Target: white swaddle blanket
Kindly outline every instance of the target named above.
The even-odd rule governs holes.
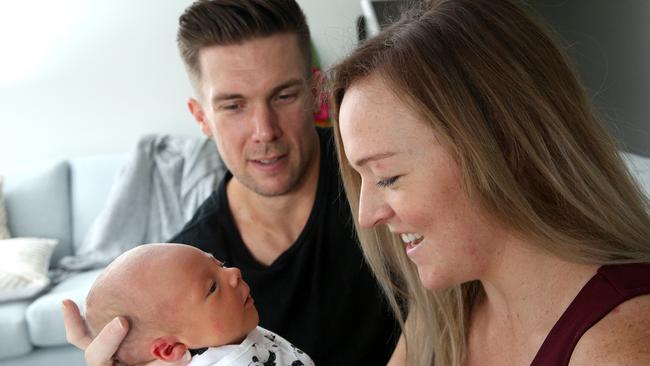
[[[238,345],[231,345],[209,348],[204,353],[194,356],[191,362],[188,366],[249,366],[260,365],[295,366],[313,366],[314,364],[309,356],[278,335],[261,327],[258,327],[250,332],[243,342]]]

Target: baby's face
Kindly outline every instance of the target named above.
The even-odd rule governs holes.
[[[248,333],[258,325],[259,317],[249,292],[249,286],[243,281],[240,271],[236,268],[227,268],[219,261],[210,255],[192,247],[186,246],[176,246],[173,261],[166,270],[169,271],[165,277],[170,279],[170,292],[178,293],[178,300],[172,314],[168,314],[172,322],[177,325],[179,331],[178,338],[190,348],[197,348],[238,343],[244,339]]]

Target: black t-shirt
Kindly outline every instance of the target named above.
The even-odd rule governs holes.
[[[399,333],[399,327],[388,307],[356,241],[351,214],[340,183],[331,130],[318,128],[321,150],[320,172],[315,202],[306,225],[294,244],[277,258],[270,266],[263,265],[255,260],[243,242],[232,217],[226,195],[226,183],[232,177],[229,172],[216,191],[204,202],[190,222],[170,241],[192,245],[241,270],[244,279],[249,285],[260,316],[260,326],[277,333],[310,355],[317,365],[385,365],[393,352]]]

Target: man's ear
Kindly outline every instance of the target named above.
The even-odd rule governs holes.
[[[202,132],[208,137],[212,137],[212,133],[208,124],[205,114],[204,110],[199,101],[194,98],[190,98],[187,103],[190,112],[201,128]]]
[[[168,362],[173,362],[181,359],[185,354],[187,350],[187,346],[183,343],[179,343],[175,337],[168,336],[164,336],[154,340],[151,346],[151,354],[157,359]]]

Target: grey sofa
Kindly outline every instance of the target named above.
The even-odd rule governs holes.
[[[76,246],[82,241],[94,219],[102,209],[117,171],[126,159],[125,155],[82,158],[51,164],[34,170],[33,174],[19,178],[7,177],[5,191],[9,228],[14,236],[33,236],[59,239],[60,243],[54,253],[50,263],[57,263],[62,256],[73,254]],[[65,298],[71,298],[81,305],[90,286],[101,270],[95,270],[75,275],[50,289],[33,299],[0,304],[0,366],[24,366],[55,365],[84,366],[83,353],[66,343],[60,302]],[[627,154],[625,157],[636,177],[650,196],[650,159]]]
[[[5,195],[9,229],[14,237],[23,236],[54,238],[60,240],[49,263],[54,264],[62,257],[73,254],[75,246],[81,242],[90,225],[103,206],[117,171],[126,159],[126,155],[116,155],[81,158],[40,166],[28,174],[16,177],[6,177]],[[88,289],[101,270],[94,270],[75,275],[52,287],[33,299],[0,303],[0,366],[23,366],[52,365],[81,366],[85,364],[82,352],[66,343],[61,307],[61,299],[70,298],[82,305]]]

